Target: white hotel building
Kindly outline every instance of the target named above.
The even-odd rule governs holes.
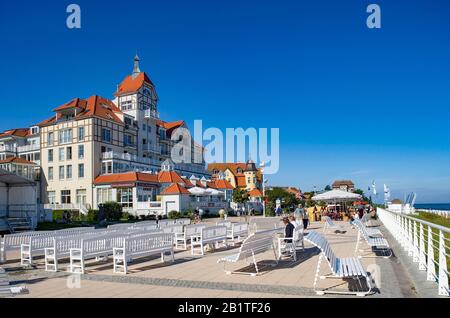
[[[175,129],[186,126],[185,121],[165,122],[159,118],[158,107],[158,97],[154,85],[146,73],[139,70],[139,59],[136,55],[134,59],[134,68],[132,74],[128,76],[119,84],[112,100],[98,96],[92,96],[86,99],[76,98],[54,109],[55,115],[28,129],[13,129],[0,134],[0,161],[13,157],[19,157],[39,171],[40,193],[37,203],[47,204],[57,204],[61,207],[72,206],[80,206],[82,210],[97,208],[103,194],[98,194],[94,180],[103,175],[119,175],[129,171],[142,172],[157,175],[161,170],[162,163],[171,157],[171,150],[175,142],[170,139]],[[191,157],[202,158],[200,163],[169,164],[170,169],[184,179],[210,181],[211,175],[206,169],[203,159],[202,147],[192,142]],[[144,196],[146,200],[153,200],[165,190],[164,184],[155,183],[150,196]],[[110,199],[121,202],[120,194],[125,191],[115,189],[116,197]]]

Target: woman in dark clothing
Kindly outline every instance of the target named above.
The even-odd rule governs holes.
[[[285,217],[284,219],[283,217],[283,222],[285,225],[285,238],[292,238],[293,236],[293,232],[295,228],[293,224],[291,223],[287,217]],[[285,242],[291,242],[291,240],[285,240]]]

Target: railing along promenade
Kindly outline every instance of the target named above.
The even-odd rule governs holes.
[[[449,270],[447,263],[449,257],[450,243],[450,228],[445,227],[415,218],[407,215],[378,208],[377,213],[380,220],[412,259],[412,261],[418,265],[419,270],[426,272],[426,280],[437,282],[438,288],[438,294],[444,296],[449,296]]]

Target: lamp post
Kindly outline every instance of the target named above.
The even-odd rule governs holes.
[[[263,203],[262,201],[263,207],[263,217],[266,217],[265,196],[265,187],[264,170],[265,164],[263,160],[260,164],[260,170],[262,178],[262,189]]]

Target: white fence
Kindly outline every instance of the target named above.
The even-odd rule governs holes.
[[[428,281],[435,281],[438,285],[438,294],[444,296],[449,296],[449,271],[447,265],[447,258],[450,257],[449,253],[450,247],[450,229],[448,228],[424,221],[412,217],[378,208],[377,215],[384,225],[400,244],[412,259],[414,263],[417,263],[419,270],[426,271],[426,276]]]

